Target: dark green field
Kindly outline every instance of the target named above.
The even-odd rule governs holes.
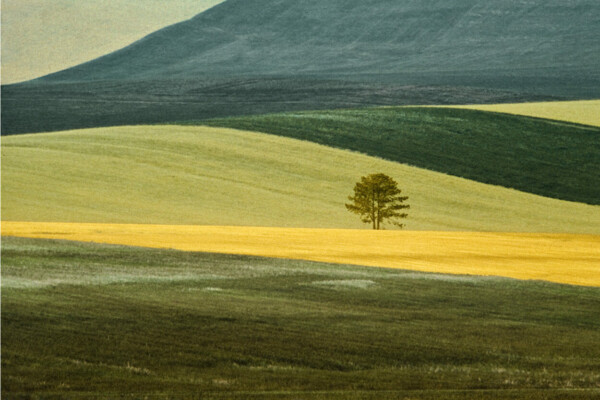
[[[268,133],[315,142],[453,175],[549,197],[592,204],[600,204],[600,158],[600,128],[504,114],[459,109],[402,107],[302,112],[229,118],[198,122],[203,124]]]
[[[2,135],[98,127],[175,122],[185,120],[214,118],[304,110],[347,108],[384,105],[496,103],[553,100],[564,98],[557,95],[536,95],[514,91],[461,87],[436,86],[424,79],[419,80],[421,86],[416,86],[413,80],[387,83],[293,78],[162,79],[133,81],[61,83],[54,84],[34,82],[23,84],[2,86],[2,114],[1,127]]]
[[[195,398],[260,399],[591,399],[600,396],[600,295],[599,289],[505,279],[439,275],[292,261],[3,237],[2,248],[2,398]]]

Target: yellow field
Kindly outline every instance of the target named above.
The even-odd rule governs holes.
[[[531,279],[590,286],[600,286],[600,235],[499,233],[387,231],[324,229],[151,225],[127,224],[55,223],[20,222],[2,222],[2,235],[38,238],[46,238],[195,251],[275,257],[404,269],[440,273],[502,276],[520,279]]]
[[[586,101],[545,102],[531,103],[501,104],[452,106],[452,108],[461,108],[505,113],[543,118],[596,126],[600,126],[600,100],[590,100]]]

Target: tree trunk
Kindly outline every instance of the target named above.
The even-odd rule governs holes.
[[[376,218],[375,199],[375,193],[374,188],[372,189],[371,198],[372,202],[371,215],[373,226],[373,230],[375,230],[377,229],[376,222]]]
[[[381,205],[379,199],[379,191],[377,191],[376,194],[377,196],[375,204],[376,204],[376,222],[377,220],[376,226],[376,230],[379,230],[380,228],[380,215]]]

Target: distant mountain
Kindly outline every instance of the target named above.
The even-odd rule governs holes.
[[[560,78],[599,76],[600,59],[600,2],[596,0],[229,0],[189,20],[163,29],[123,49],[88,63],[42,78],[44,82],[184,78],[202,78],[208,76],[280,76],[299,75],[344,78],[365,78],[394,79],[396,75],[443,76],[448,78],[469,76],[477,82],[499,75],[515,79],[532,76],[548,76]]]
[[[90,62],[22,84],[2,86],[2,134],[48,131],[87,127],[147,123],[158,123],[295,110],[309,110],[381,105],[478,103],[600,98],[600,2],[596,0],[228,0],[187,21],[162,29],[125,48]]]

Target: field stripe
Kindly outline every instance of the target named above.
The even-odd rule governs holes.
[[[530,279],[589,286],[600,286],[600,235],[504,233],[346,230],[338,229],[268,228],[258,227],[115,224],[13,222],[2,222],[2,236],[59,239],[158,248],[170,248],[179,250],[237,254],[394,268],[437,273],[501,276],[520,279]]]
[[[458,108],[485,111],[496,112],[535,117],[595,126],[600,126],[600,100],[585,100],[583,101],[541,102],[479,105],[449,106],[440,106],[443,107]]]

